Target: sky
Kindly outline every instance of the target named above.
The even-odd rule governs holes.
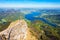
[[[60,8],[60,0],[0,0],[0,8]]]

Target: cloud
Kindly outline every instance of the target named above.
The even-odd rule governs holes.
[[[43,4],[45,3],[42,3],[38,4],[0,4],[0,8],[60,8],[60,5],[58,4],[59,5],[55,4],[45,4],[47,3]]]

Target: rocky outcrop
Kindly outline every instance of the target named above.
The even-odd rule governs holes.
[[[18,20],[16,21],[11,23],[7,29],[1,32],[0,33],[0,40],[37,40],[33,35],[32,37],[31,31],[30,33],[28,26],[27,28],[27,23],[23,20]]]
[[[26,22],[24,20],[17,20],[17,21],[11,23],[10,26],[5,30],[4,31],[0,32],[0,34],[2,37],[0,37],[0,39],[3,39],[3,40],[25,40],[26,37],[26,34],[27,34],[27,25]],[[3,36],[5,36],[3,37]],[[4,37],[5,37],[5,38]],[[3,39],[4,38],[4,39]]]

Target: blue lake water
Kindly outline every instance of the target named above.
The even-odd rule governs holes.
[[[37,20],[41,20],[43,22],[52,26],[56,27],[57,25],[48,21],[47,19],[43,18],[33,17],[36,16],[40,16],[42,14],[38,12],[32,12],[29,14],[25,15],[25,18],[31,21]]]

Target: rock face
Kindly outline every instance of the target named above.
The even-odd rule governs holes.
[[[25,40],[26,39],[27,29],[27,23],[23,20],[18,20],[16,21],[11,23],[9,27],[5,30],[1,32],[0,33],[0,34],[2,37],[0,37],[0,40]],[[4,36],[5,37],[3,37],[3,36]]]
[[[16,21],[11,23],[7,29],[1,32],[0,33],[0,40],[37,40],[36,37],[32,36],[31,31],[30,33],[28,26],[27,28],[27,23],[23,20],[18,20]]]

